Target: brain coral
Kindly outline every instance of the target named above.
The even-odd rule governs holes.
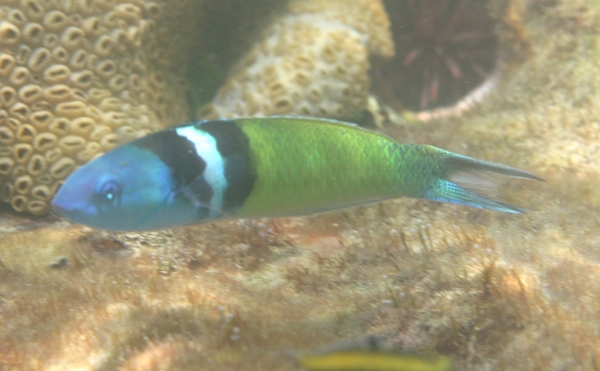
[[[0,199],[9,202],[15,210],[41,214],[47,211],[48,202],[67,175],[77,166],[114,147],[121,140],[126,140],[170,124],[186,121],[187,117],[183,82],[177,80],[177,72],[185,69],[185,51],[190,49],[190,38],[174,37],[182,42],[163,42],[178,33],[188,33],[194,22],[184,22],[191,17],[196,17],[197,1],[164,0],[159,2],[140,0],[125,2],[110,0],[81,1],[43,0],[1,0],[0,5]],[[185,21],[176,23],[174,19]]]
[[[389,28],[389,21],[380,0],[293,0],[288,4],[289,12],[274,23],[267,31],[263,39],[233,68],[227,81],[212,102],[199,110],[198,116],[206,118],[284,114],[312,115],[337,118],[350,118],[366,104],[369,86],[368,72],[370,55],[389,59],[394,53],[394,47]]]

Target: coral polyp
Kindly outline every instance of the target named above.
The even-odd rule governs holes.
[[[384,66],[376,79],[377,90],[384,100],[395,108],[418,110],[426,110],[455,103],[479,85],[492,73],[497,57],[497,40],[487,8],[487,1],[475,0],[426,0],[420,1],[408,0],[394,1],[385,2],[392,24],[392,32],[398,49],[395,58]]]

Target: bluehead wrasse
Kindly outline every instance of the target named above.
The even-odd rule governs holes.
[[[538,177],[522,170],[460,155],[427,145],[401,144],[384,135],[343,122],[302,117],[268,117],[207,121],[174,127],[157,132],[118,147],[84,165],[69,176],[52,201],[52,208],[55,213],[71,221],[109,230],[154,230],[181,226],[227,218],[273,217],[300,215],[367,204],[404,196],[458,204],[510,213],[522,213],[523,209],[498,201],[495,194],[499,185],[511,177],[542,181]]]
[[[331,346],[315,353],[297,357],[299,361],[308,371],[447,371],[451,369],[451,362],[447,357],[434,353],[421,353],[400,351],[386,346],[377,338],[370,337],[363,341]]]

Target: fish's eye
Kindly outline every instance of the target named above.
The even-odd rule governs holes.
[[[113,181],[108,181],[102,185],[99,191],[99,195],[102,200],[109,203],[112,203],[116,201],[120,198],[121,191],[121,187],[117,182]]]

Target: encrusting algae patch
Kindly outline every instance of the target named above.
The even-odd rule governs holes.
[[[13,370],[142,370],[234,369],[245,370],[303,370],[291,354],[343,340],[379,334],[396,347],[411,351],[433,351],[449,357],[456,370],[596,370],[600,363],[600,290],[600,229],[598,181],[599,79],[600,45],[598,41],[600,12],[595,1],[503,1],[490,2],[501,33],[501,48],[510,48],[518,40],[529,47],[507,52],[502,75],[495,92],[478,107],[460,118],[387,128],[386,133],[404,142],[428,143],[471,156],[505,163],[535,172],[547,180],[547,184],[510,184],[504,189],[506,200],[533,210],[524,215],[508,215],[416,200],[401,199],[373,206],[300,218],[229,221],[151,233],[109,233],[78,226],[59,225],[0,236],[0,369]]]

